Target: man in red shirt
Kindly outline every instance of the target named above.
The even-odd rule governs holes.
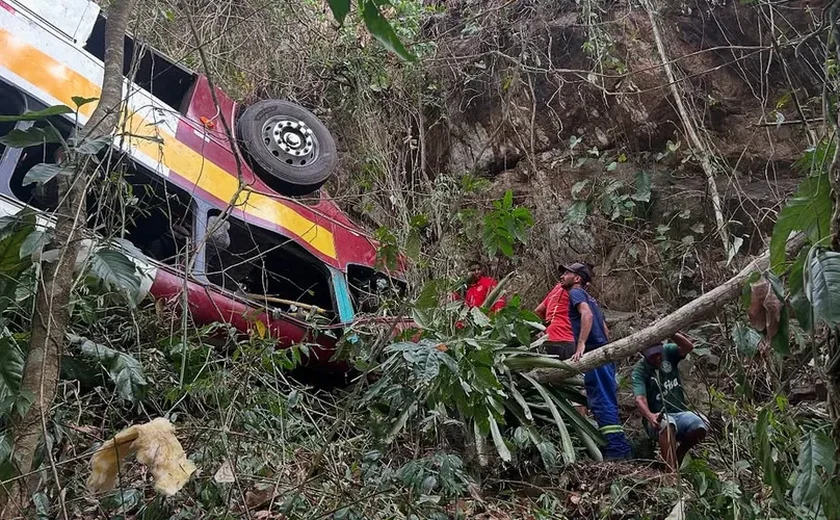
[[[559,282],[548,294],[539,306],[535,309],[535,313],[548,323],[546,330],[547,341],[543,345],[546,353],[558,356],[561,360],[569,359],[575,353],[575,339],[569,315],[569,295]]]
[[[499,283],[493,278],[484,275],[483,268],[479,262],[470,262],[469,269],[468,285],[463,300],[468,307],[483,307],[488,296]],[[501,295],[493,304],[490,308],[491,313],[496,312],[505,306],[505,300]],[[456,299],[462,299],[460,294],[456,294]]]

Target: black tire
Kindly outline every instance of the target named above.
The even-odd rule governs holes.
[[[237,125],[238,135],[256,173],[271,187],[282,194],[295,196],[309,194],[317,190],[329,179],[337,162],[336,146],[331,134],[322,122],[312,113],[300,106],[290,102],[278,100],[264,100],[247,107],[239,118]],[[301,140],[296,149],[284,149],[290,146],[283,136],[294,137],[294,141]],[[310,145],[313,150],[304,153]]]

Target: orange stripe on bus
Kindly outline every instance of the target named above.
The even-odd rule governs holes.
[[[204,157],[138,114],[133,113],[124,118],[121,128],[136,136],[163,137],[163,144],[147,139],[133,137],[130,144],[137,150],[162,164],[198,187],[220,199],[234,205],[248,215],[274,223],[300,237],[326,256],[336,259],[336,250],[332,232],[308,219],[275,199],[240,188],[237,178]],[[50,56],[15,37],[0,27],[0,64],[61,102],[73,107],[72,97],[77,96],[91,98],[100,96],[101,88],[90,80]],[[94,103],[82,106],[80,111],[89,117],[94,108]]]

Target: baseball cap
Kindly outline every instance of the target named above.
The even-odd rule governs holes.
[[[650,346],[643,350],[643,354],[645,358],[649,358],[656,354],[663,352],[663,347],[662,343],[657,343]]]
[[[584,283],[589,283],[592,279],[592,273],[590,268],[585,264],[577,262],[569,265],[561,265],[564,271],[566,271],[574,273],[581,277]]]

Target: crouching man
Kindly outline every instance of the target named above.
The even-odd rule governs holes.
[[[693,342],[679,332],[672,337],[673,343],[659,343],[649,347],[643,351],[644,358],[635,365],[632,375],[632,381],[636,404],[642,413],[649,435],[658,441],[664,460],[672,470],[676,471],[688,451],[705,438],[708,426],[704,418],[697,413],[688,410],[686,405],[678,367],[679,362],[687,356],[694,348]]]

